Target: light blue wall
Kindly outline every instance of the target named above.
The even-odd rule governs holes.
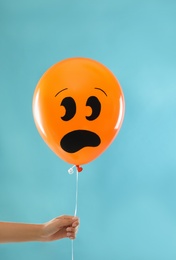
[[[81,224],[77,240],[75,242],[75,260],[107,260],[176,260],[176,96],[176,0],[170,0],[72,0],[29,0],[2,0],[0,4],[0,160],[0,220],[5,221],[15,221],[40,223],[62,214],[73,214],[75,199],[75,176],[68,175],[67,171],[70,166],[55,156],[39,136],[33,121],[31,104],[34,89],[39,78],[52,64],[69,57],[80,56],[92,58],[101,62],[112,70],[122,85],[126,102],[126,111],[125,118],[121,131],[112,145],[101,157],[84,167],[84,171],[79,176],[78,214],[81,220]],[[69,239],[50,243],[33,243],[0,245],[0,260],[33,260],[71,259],[71,245]]]

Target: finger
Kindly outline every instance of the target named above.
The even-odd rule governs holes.
[[[68,232],[67,235],[68,238],[71,239],[75,239],[76,237],[75,233],[72,233]]]
[[[73,240],[77,237],[71,237],[69,239]]]
[[[68,238],[72,239],[76,239],[75,238],[78,230],[79,229],[70,227],[66,229],[67,234],[66,234]]]
[[[78,229],[79,228],[68,227],[66,230],[66,232],[68,232],[77,233]]]
[[[62,217],[58,217],[56,218],[58,226],[61,227],[69,226],[73,224],[74,222],[78,221],[78,218],[76,218],[72,216],[60,216]]]
[[[72,227],[76,227],[79,226],[80,223],[79,220],[78,221],[74,221],[72,224]]]

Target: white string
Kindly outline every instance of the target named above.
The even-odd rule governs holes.
[[[76,217],[77,213],[78,203],[78,170],[76,170],[76,195],[75,208],[74,216]]]
[[[78,202],[78,170],[76,170],[76,194],[75,209],[74,216],[75,218],[77,214]],[[73,242],[74,242],[72,239],[71,243],[72,241],[72,260],[74,260],[74,246]]]

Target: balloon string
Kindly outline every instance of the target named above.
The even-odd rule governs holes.
[[[78,203],[78,170],[76,170],[76,196],[75,209],[74,215],[76,218],[77,213]]]
[[[73,240],[71,241],[72,245],[72,260],[74,260],[74,247]]]
[[[77,213],[78,203],[78,168],[76,171],[76,195],[75,210],[74,215],[76,218]],[[72,241],[72,260],[74,260],[74,242],[72,239],[71,243]]]

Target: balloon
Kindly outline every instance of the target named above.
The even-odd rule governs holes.
[[[33,98],[33,116],[38,130],[43,139],[57,156],[69,163],[76,165],[80,165],[88,163],[97,158],[112,142],[119,131],[123,121],[125,105],[124,104],[124,96],[122,90],[118,81],[109,69],[100,63],[91,59],[85,58],[71,58],[58,62],[46,71],[39,81],[36,87]]]

